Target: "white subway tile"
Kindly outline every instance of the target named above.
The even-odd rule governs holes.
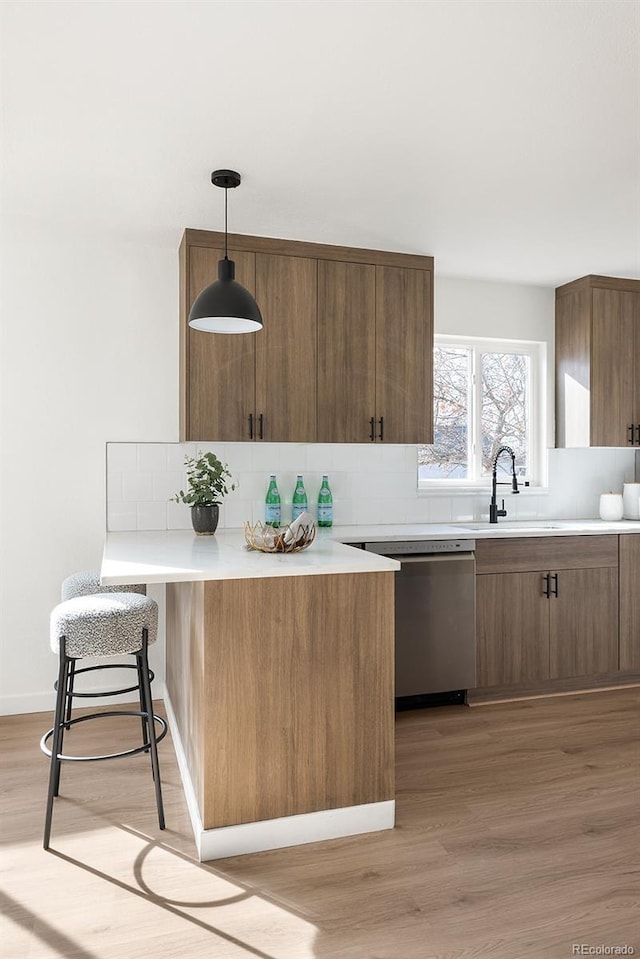
[[[231,496],[226,498],[225,503],[225,520],[226,526],[233,528],[241,528],[244,522],[253,522],[253,509],[251,500],[243,499],[232,499]]]
[[[162,530],[167,528],[167,513],[166,504],[161,502],[138,502],[136,510],[136,526],[137,530]]]
[[[137,467],[139,472],[158,472],[166,470],[167,466],[167,444],[149,443],[141,443],[137,445]]]
[[[107,529],[110,531],[135,531],[137,527],[136,524],[136,504],[129,502],[121,502],[117,503],[110,503],[107,507]]]
[[[157,472],[153,474],[152,479],[153,500],[166,502],[171,498],[180,490],[185,490],[185,476],[183,471],[173,471]]]
[[[166,504],[167,528],[175,530],[185,530],[192,529],[191,515],[189,507],[183,504],[170,503]]]
[[[249,442],[226,443],[226,454],[229,467],[234,476],[242,472],[249,472],[254,470],[254,449],[256,444]]]
[[[381,451],[381,470],[384,472],[406,472],[406,447],[398,445],[383,445]]]
[[[307,468],[307,446],[304,444],[289,443],[281,445],[279,451],[277,459],[277,468],[279,472],[285,472],[289,471],[295,474],[301,473],[304,474]]]
[[[363,444],[336,444],[333,450],[333,465],[332,470],[339,470],[345,472],[350,472],[358,470],[362,468],[361,452],[363,448]]]
[[[336,448],[336,444],[312,444],[307,447],[306,456],[306,467],[307,471],[314,471],[320,473],[329,473],[333,470],[334,464],[334,457]]]
[[[166,452],[167,456],[166,467],[168,471],[184,470],[185,455],[194,456],[196,451],[196,445],[192,443],[177,444],[167,444]]]
[[[137,444],[133,443],[107,443],[107,471],[135,471],[137,468]]]
[[[123,498],[128,501],[134,502],[143,501],[151,501],[153,498],[153,474],[150,472],[123,472]]]
[[[436,523],[447,523],[452,522],[452,505],[451,498],[447,497],[434,497],[429,502],[429,522]]]
[[[474,498],[470,496],[468,497],[451,497],[451,517],[452,521],[458,523],[475,521],[475,505]]]

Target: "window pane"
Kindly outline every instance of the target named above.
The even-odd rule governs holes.
[[[436,347],[434,351],[434,445],[419,447],[419,478],[424,479],[464,479],[469,477],[469,430],[471,351],[467,349],[459,349]]]
[[[482,475],[490,473],[497,450],[502,445],[508,445],[513,449],[516,457],[516,471],[519,476],[527,475],[529,470],[530,425],[529,420],[529,356],[512,353],[486,352],[481,356],[482,396],[481,426],[482,438]],[[510,474],[511,460],[506,454],[500,458],[498,472]]]

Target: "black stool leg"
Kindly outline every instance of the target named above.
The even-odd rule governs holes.
[[[144,699],[143,676],[141,659],[139,655],[136,655],[137,672],[138,678],[139,696],[141,716],[142,738],[143,743],[148,744],[149,740],[148,728],[145,704],[144,703]],[[148,749],[144,751],[148,752]]]
[[[70,659],[65,654],[65,640],[63,636],[60,641],[59,666],[57,693],[51,751],[51,756],[49,782],[43,844],[45,851],[49,848],[54,797],[57,793],[57,783],[59,783],[61,742],[64,721],[66,694]]]
[[[72,712],[72,705],[75,674],[75,660],[72,660],[70,664],[68,683],[68,688],[66,692],[65,724],[65,726],[68,730]]]
[[[160,830],[165,828],[165,823],[157,751],[156,734],[150,683],[147,651],[148,641],[148,631],[143,628],[143,645],[140,651],[138,661],[141,667],[143,692],[149,737],[151,765],[154,779],[159,823]]]

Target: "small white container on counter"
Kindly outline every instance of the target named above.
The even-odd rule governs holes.
[[[623,515],[625,519],[634,520],[640,520],[640,483],[624,483],[623,488]]]
[[[622,494],[610,493],[600,495],[599,515],[601,520],[611,522],[622,520],[623,516],[623,498]]]

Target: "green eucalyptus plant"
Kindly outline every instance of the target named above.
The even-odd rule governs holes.
[[[188,490],[181,490],[172,497],[171,501],[184,503],[190,507],[219,505],[225,495],[236,488],[236,483],[227,483],[232,477],[227,464],[223,464],[212,452],[203,453],[199,451],[196,457],[185,456]]]

